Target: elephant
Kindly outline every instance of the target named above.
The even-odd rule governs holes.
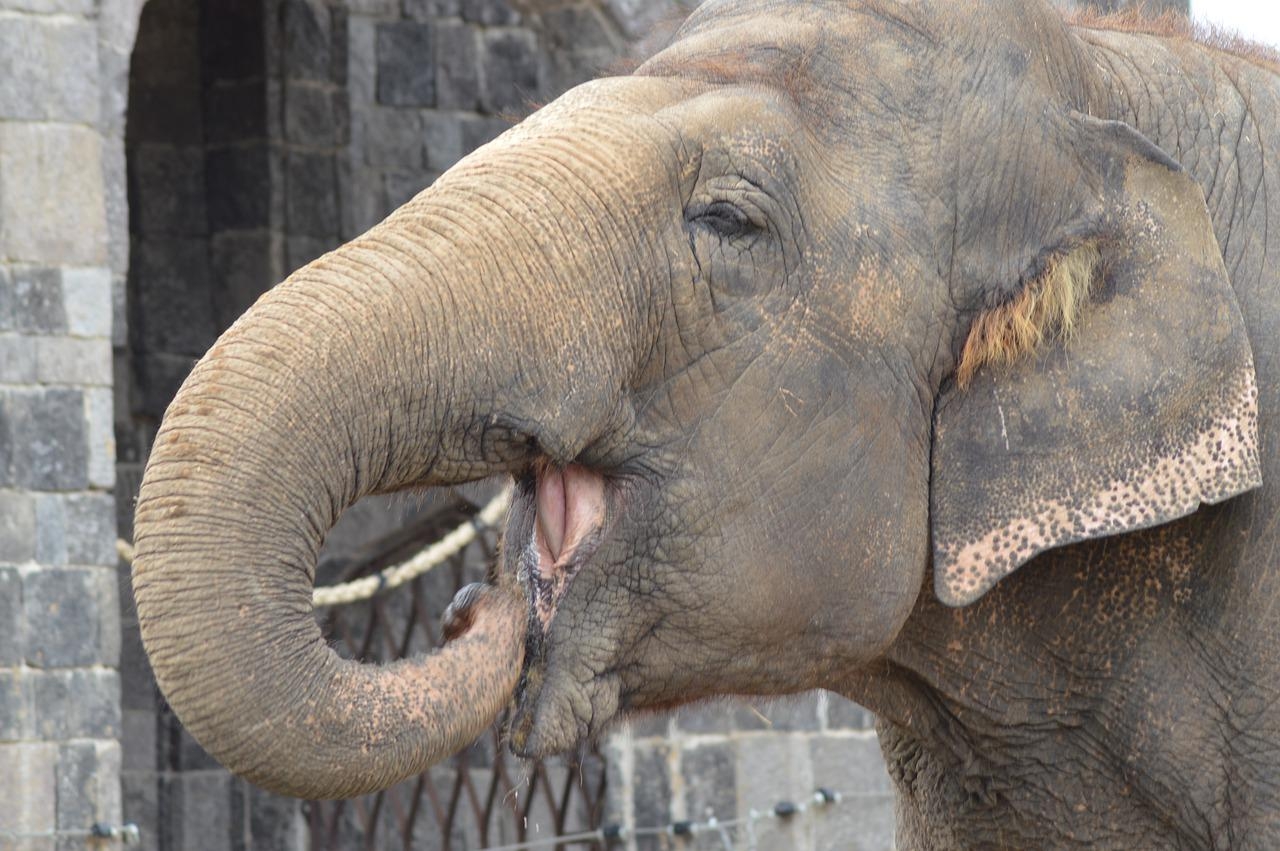
[[[344,797],[387,786],[456,751],[511,703],[510,747],[530,757],[569,750],[626,717],[726,695],[782,695],[827,688],[871,709],[896,794],[898,844],[905,848],[1280,848],[1280,447],[1280,63],[1262,49],[1196,32],[1173,18],[1063,16],[1044,0],[707,0],[657,53],[631,71],[575,87],[470,155],[370,231],[293,273],[243,315],[196,365],[163,418],[137,503],[134,590],[144,644],[165,697],[197,740],[232,770],[269,789],[299,797]],[[317,627],[310,602],[318,547],[342,511],[362,496],[509,475],[516,489],[496,565],[452,602],[447,643],[433,654],[383,667],[337,658]]]

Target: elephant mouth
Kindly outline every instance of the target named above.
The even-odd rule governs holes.
[[[527,590],[533,617],[544,635],[548,632],[560,603],[567,592],[574,577],[599,546],[603,537],[606,499],[604,476],[577,463],[559,468],[545,461],[535,467],[534,523],[520,559],[517,577]]]
[[[525,542],[518,559],[516,575],[527,595],[530,611],[525,664],[516,692],[516,711],[508,731],[513,749],[523,756],[539,756],[566,750],[595,733],[583,715],[596,722],[604,722],[616,709],[619,682],[617,676],[606,676],[593,683],[580,683],[567,676],[568,672],[551,661],[549,635],[558,610],[578,573],[589,563],[607,537],[606,515],[610,491],[604,475],[579,464],[558,467],[547,461],[535,465],[532,493],[526,492],[523,522],[516,521]],[[588,704],[593,708],[586,713],[577,710]]]

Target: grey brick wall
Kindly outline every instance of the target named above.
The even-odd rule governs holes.
[[[881,851],[894,848],[893,795],[868,712],[848,701],[824,691],[771,701],[722,701],[628,724],[609,739],[606,755],[609,761],[609,802],[605,820],[626,826],[629,832],[689,820],[705,823],[712,816],[721,821],[747,818],[753,810],[767,815],[778,802],[806,803],[819,787],[841,793],[839,804],[812,807],[788,819],[762,818],[753,825],[754,836],[760,851],[818,851],[822,849]],[[717,834],[703,833],[682,845],[665,836],[631,836],[623,846],[631,851],[682,847],[723,849],[723,841]],[[742,825],[729,834],[737,847],[747,847],[749,835]]]
[[[0,631],[0,848],[58,849],[84,846],[84,832],[94,824],[120,822],[120,637],[115,573],[114,456],[111,391],[112,276],[107,200],[112,118],[102,38],[115,19],[86,0],[0,0]]]

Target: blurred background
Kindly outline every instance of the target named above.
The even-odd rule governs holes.
[[[483,848],[613,824],[645,829],[681,820],[740,819],[784,801],[804,803],[819,785],[841,791],[843,802],[756,825],[757,848],[884,849],[893,847],[892,797],[868,712],[825,692],[772,703],[727,701],[623,725],[596,750],[538,765],[505,755],[495,732],[430,773],[382,794],[350,802],[306,802],[272,797],[226,774],[182,729],[156,690],[140,644],[119,539],[130,540],[133,499],[160,416],[195,359],[258,295],[300,265],[366,230],[466,154],[566,88],[649,53],[677,26],[692,0],[0,0],[0,849],[112,848],[123,840],[91,837],[131,822],[144,849],[176,849]],[[458,586],[481,574],[495,543],[487,529],[471,545],[402,588],[317,614],[342,654],[385,661],[435,645],[439,614]],[[368,500],[353,508],[326,543],[319,583],[330,584],[375,574],[470,519],[496,490],[482,485],[423,497]],[[1280,29],[1270,6],[1197,0],[1189,11],[1278,44]],[[618,848],[669,848],[676,840],[662,835],[627,839]],[[719,834],[703,833],[693,847],[725,848]],[[1188,12],[1185,1],[1146,5]]]

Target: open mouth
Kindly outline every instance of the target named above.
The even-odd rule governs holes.
[[[524,543],[517,556],[516,577],[526,590],[531,610],[524,667],[516,692],[516,708],[509,730],[512,747],[519,755],[534,756],[567,750],[593,733],[594,727],[616,714],[619,681],[615,675],[584,683],[569,675],[571,670],[580,671],[579,666],[556,666],[550,651],[549,631],[577,573],[592,559],[608,536],[607,512],[612,495],[602,474],[577,463],[559,467],[544,460],[535,466],[531,491],[524,490],[522,519],[516,523]],[[570,642],[571,652],[578,647]]]
[[[535,470],[535,519],[532,530],[520,558],[517,577],[527,587],[534,616],[544,634],[548,631],[573,578],[599,545],[602,538],[605,518],[605,484],[603,475],[575,463],[559,468],[544,461]]]

